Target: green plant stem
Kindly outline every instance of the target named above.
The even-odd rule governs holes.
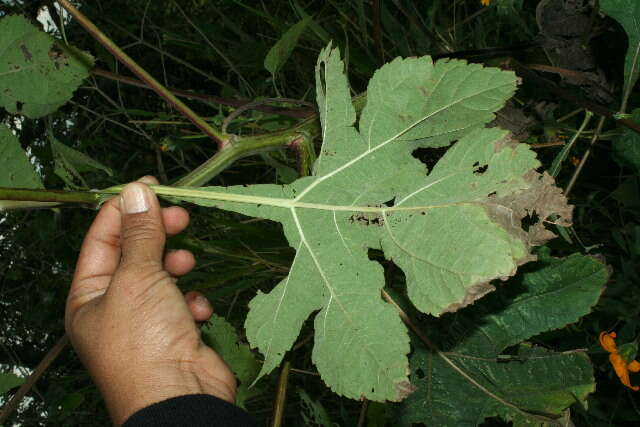
[[[311,161],[315,155],[312,142],[321,132],[318,115],[315,114],[290,129],[268,134],[248,137],[238,137],[208,160],[176,182],[174,186],[201,186],[221,172],[238,159],[246,156],[290,146],[298,152],[301,170],[309,170]],[[366,103],[366,94],[360,94],[351,99],[357,112],[361,111]]]
[[[571,178],[566,188],[565,192],[565,196],[568,198],[572,190],[577,179],[584,167],[584,165],[588,159],[592,151],[592,149],[599,139],[606,118],[604,116],[600,117],[600,118],[595,132],[586,151],[582,157]]]
[[[289,361],[286,361],[283,365],[281,371],[278,383],[276,397],[276,402],[275,402],[271,427],[281,427],[283,422],[284,412],[286,401],[286,396],[289,374],[291,366]]]
[[[245,138],[239,138],[237,142],[233,142],[217,152],[215,155],[175,183],[177,187],[188,186],[199,186],[203,185],[228,167],[237,160],[244,157],[285,147],[298,141],[307,139],[312,140],[318,134],[317,123],[313,120],[303,122],[305,126],[300,126],[293,129],[281,132]]]
[[[586,110],[584,119],[580,127],[569,142],[569,143],[564,146],[560,152],[556,157],[553,162],[549,170],[549,174],[554,178],[557,177],[562,167],[563,162],[564,162],[573,146],[587,126],[593,116],[593,112]]]
[[[72,191],[56,190],[34,189],[28,189],[0,187],[0,200],[26,201],[67,203],[93,205],[99,203],[104,196],[95,191]]]
[[[99,29],[83,14],[77,9],[67,0],[56,0],[60,5],[77,20],[80,25],[106,49],[128,68],[141,80],[156,92],[160,96],[184,115],[197,127],[205,133],[210,138],[215,141],[220,150],[227,144],[228,137],[214,128],[210,125],[196,113],[180,100],[140,66]]]

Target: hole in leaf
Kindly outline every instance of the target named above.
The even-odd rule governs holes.
[[[475,162],[473,166],[474,166],[474,174],[477,175],[482,175],[488,168],[488,164],[483,164],[485,165],[480,166],[478,162]]]
[[[394,198],[388,201],[383,203],[383,205],[387,206],[388,207],[393,207],[395,203],[395,196]]]
[[[368,256],[369,260],[381,262],[385,260],[384,254],[383,251],[377,249],[373,249],[369,248],[368,251]]]
[[[428,171],[431,171],[436,164],[448,149],[450,147],[443,147],[439,148],[419,148],[415,150],[411,153],[413,157],[417,159],[426,165]]]
[[[24,103],[19,101],[17,101],[16,104],[16,109],[18,112],[22,111],[22,109],[24,105]]]
[[[535,212],[530,212],[527,216],[523,217],[521,221],[521,226],[523,230],[528,232],[530,228],[538,223],[540,219],[537,213]]]
[[[352,223],[355,223],[366,226],[384,226],[384,220],[381,215],[364,213],[356,213],[352,215],[347,219]]]
[[[419,379],[423,379],[425,376],[425,374],[423,370],[421,369],[417,369],[416,371],[416,375]]]

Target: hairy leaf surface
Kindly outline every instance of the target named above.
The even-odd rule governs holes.
[[[49,35],[41,31],[21,16],[11,16],[0,19],[0,77],[0,104],[11,113],[20,113],[32,118],[37,118],[53,112],[69,100],[84,78],[88,77],[88,69],[91,59],[87,56],[59,44]]]
[[[417,344],[411,359],[411,381],[418,389],[396,408],[396,414],[402,425],[410,426],[414,423],[423,422],[427,425],[464,427],[480,425],[486,417],[498,416],[514,421],[515,426],[540,425],[542,420],[535,415],[553,419],[559,418],[567,407],[576,402],[585,404],[587,395],[596,389],[589,358],[581,351],[558,353],[524,343],[508,355],[500,355],[504,350],[542,332],[563,327],[588,313],[598,300],[608,276],[606,266],[590,257],[576,254],[562,260],[545,260],[541,269],[526,273],[506,287],[448,319],[442,319],[422,328],[433,332],[433,349]]]
[[[380,249],[405,272],[410,299],[423,312],[436,314],[459,309],[494,289],[488,281],[513,275],[518,265],[532,259],[529,248],[552,236],[539,221],[524,231],[520,219],[535,212],[541,221],[553,214],[566,223],[571,211],[550,177],[534,172],[541,165],[527,146],[512,143],[504,130],[483,128],[516,89],[515,74],[457,60],[433,62],[429,57],[397,59],[378,70],[368,84],[367,103],[356,126],[356,114],[338,50],[323,49],[315,72],[323,142],[312,176],[302,178],[287,186],[263,185],[195,189],[184,200],[281,222],[290,245],[297,251],[288,276],[268,294],[259,293],[250,304],[250,311],[245,324],[249,341],[265,355],[261,376],[275,368],[293,345],[305,320],[314,312],[315,342],[312,358],[325,382],[336,392],[349,397],[399,401],[413,389],[407,380],[409,341],[405,328],[394,308],[380,299],[385,277],[381,266],[368,258],[368,248]],[[430,172],[411,152],[419,147],[444,147],[457,140]]]

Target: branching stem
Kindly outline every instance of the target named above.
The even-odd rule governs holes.
[[[57,0],[60,5],[70,14],[74,17],[79,24],[106,49],[128,68],[142,81],[156,92],[160,96],[179,111],[210,138],[215,141],[220,150],[227,144],[228,136],[217,130],[210,125],[189,107],[181,101],[172,93],[140,66],[99,29],[83,14],[67,0]]]

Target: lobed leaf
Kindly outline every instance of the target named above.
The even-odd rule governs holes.
[[[456,60],[443,60],[433,63],[430,57],[397,59],[378,70],[369,83],[366,103],[356,128],[356,114],[339,52],[328,47],[321,52],[316,69],[317,93],[323,142],[312,176],[301,178],[289,185],[260,185],[195,189],[184,200],[281,222],[287,239],[297,251],[288,276],[268,294],[259,293],[252,301],[245,325],[249,342],[266,356],[260,376],[275,368],[295,341],[305,320],[314,313],[315,341],[312,358],[325,382],[337,393],[353,398],[400,401],[413,390],[408,380],[409,337],[396,311],[379,297],[385,280],[381,266],[368,258],[368,249],[379,249],[405,272],[409,296],[418,309],[426,313],[438,314],[459,309],[494,289],[490,280],[512,276],[519,265],[534,258],[529,249],[553,236],[541,223],[555,214],[556,221],[567,225],[571,210],[549,176],[534,172],[540,165],[526,145],[514,144],[501,129],[483,129],[515,91],[515,74]],[[458,139],[431,171],[411,155],[415,149],[447,146]],[[522,229],[521,219],[529,215],[540,218],[526,230]]]

